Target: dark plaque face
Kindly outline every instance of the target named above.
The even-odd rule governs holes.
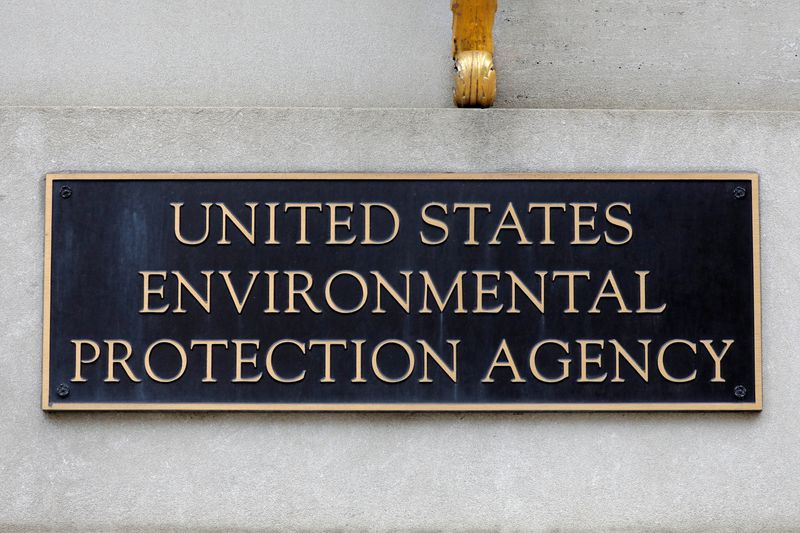
[[[43,385],[43,409],[351,410],[761,410],[757,175],[738,174],[413,174],[185,174],[60,174],[47,177]]]

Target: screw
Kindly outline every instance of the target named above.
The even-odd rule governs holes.
[[[66,186],[62,186],[60,190],[60,194],[61,198],[66,199],[70,198],[72,194],[72,189],[68,186],[64,185]]]
[[[741,199],[745,197],[746,195],[746,190],[744,187],[740,186],[736,186],[733,190],[733,196],[737,199]]]
[[[70,391],[70,389],[68,385],[63,383],[57,386],[56,390],[56,394],[61,398],[65,398],[69,395]]]
[[[747,391],[746,387],[742,385],[737,385],[734,389],[734,396],[738,399],[742,399],[746,397]]]

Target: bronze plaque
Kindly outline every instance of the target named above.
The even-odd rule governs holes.
[[[575,174],[56,174],[47,176],[42,404],[45,410],[410,410],[438,411],[619,410],[761,410],[758,177],[747,173],[685,174]]]

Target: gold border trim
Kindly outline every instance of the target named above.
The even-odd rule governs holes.
[[[358,411],[387,412],[398,411],[435,412],[562,411],[759,411],[763,410],[762,389],[762,363],[759,198],[759,175],[751,172],[650,173],[54,173],[46,175],[45,186],[44,261],[42,361],[42,410],[47,411],[273,411],[328,411],[347,412]],[[216,403],[49,403],[50,317],[52,218],[53,183],[58,180],[269,180],[276,179],[307,180],[586,180],[610,181],[635,180],[707,181],[712,180],[748,181],[751,185],[753,258],[755,401],[748,403],[733,402],[685,403],[449,403]]]
[[[755,403],[710,403],[572,403],[521,403],[517,404],[507,403],[486,404],[476,403],[391,403],[387,404],[351,403],[313,403],[303,404],[281,403],[132,403],[55,403],[45,410],[56,411],[252,411],[282,411],[287,412],[306,411],[335,412],[339,411],[422,412],[468,412],[571,411],[616,411],[620,412],[631,411],[761,411],[761,406]]]
[[[550,172],[460,173],[456,172],[434,173],[390,173],[380,172],[374,173],[324,172],[264,173],[254,172],[231,173],[183,172],[171,173],[167,172],[155,173],[117,172],[102,173],[47,173],[48,182],[56,180],[218,180],[263,180],[286,179],[311,180],[417,180],[421,179],[440,180],[625,180],[647,181],[652,180],[693,181],[720,180],[747,180],[753,182],[758,181],[758,174],[751,172],[688,172],[684,173],[652,172],[604,173],[590,172]]]
[[[44,242],[44,262],[43,269],[44,273],[43,288],[44,298],[42,316],[43,324],[42,351],[43,355],[42,366],[42,409],[48,410],[49,389],[50,345],[51,277],[51,253],[52,231],[52,197],[53,179],[49,174],[46,178],[45,203]]]

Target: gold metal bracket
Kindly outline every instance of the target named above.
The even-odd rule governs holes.
[[[453,13],[453,46],[452,51],[456,69],[454,93],[454,102],[457,107],[489,107],[493,104],[496,93],[496,75],[493,62],[493,40],[492,33],[495,13],[497,8],[497,0],[451,0],[451,9]]]

